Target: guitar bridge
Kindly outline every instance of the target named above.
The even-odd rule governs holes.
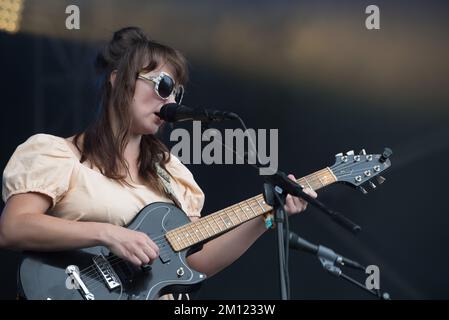
[[[106,284],[110,291],[121,286],[120,280],[112,268],[112,267],[109,262],[103,255],[100,255],[93,258],[93,261],[97,269],[101,275]]]

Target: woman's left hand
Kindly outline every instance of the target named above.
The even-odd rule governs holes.
[[[297,197],[295,197],[289,194],[286,198],[286,203],[284,208],[289,215],[295,214],[304,211],[307,207],[307,202],[301,198]],[[311,189],[309,188],[304,188],[303,191],[310,196],[314,198],[318,197],[317,196],[317,193]],[[288,176],[291,180],[296,181],[296,179],[293,174],[289,174]]]

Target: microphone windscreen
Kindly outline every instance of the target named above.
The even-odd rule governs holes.
[[[161,119],[168,122],[172,122],[176,121],[176,112],[179,106],[178,104],[174,103],[170,103],[162,106],[158,115]]]

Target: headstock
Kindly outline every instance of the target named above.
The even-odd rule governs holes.
[[[366,188],[369,187],[375,189],[376,185],[371,179],[376,178],[378,184],[382,184],[385,180],[380,174],[391,166],[391,162],[389,159],[392,154],[392,150],[388,148],[385,148],[383,154],[367,154],[363,148],[358,155],[354,155],[354,151],[349,151],[345,154],[342,153],[336,154],[336,161],[334,165],[330,167],[330,168],[337,179],[337,181],[343,182],[349,184],[367,194]]]

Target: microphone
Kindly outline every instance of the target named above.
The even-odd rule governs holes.
[[[156,113],[160,118],[168,122],[191,121],[197,120],[198,121],[208,122],[228,120],[233,120],[239,118],[236,114],[231,112],[215,110],[198,108],[194,108],[183,105],[179,105],[175,103],[170,103],[162,106],[159,113]]]
[[[289,232],[289,247],[293,249],[305,251],[321,257],[327,258],[343,266],[345,265],[352,268],[359,269],[365,271],[365,268],[357,262],[354,261],[337,254],[332,250],[326,247],[320,245],[316,245],[300,237],[293,232]]]

